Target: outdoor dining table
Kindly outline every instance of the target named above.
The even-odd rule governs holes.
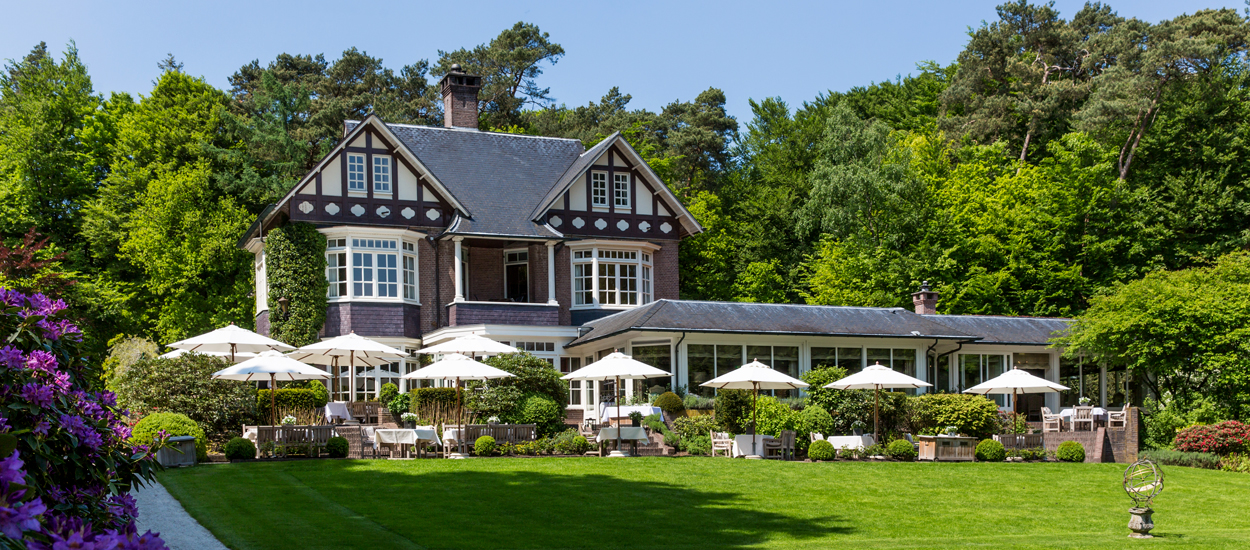
[[[829,436],[824,439],[836,449],[863,449],[871,446],[875,444],[872,434],[866,434],[858,436],[853,435],[847,436]]]
[[[1097,421],[1107,422],[1108,417],[1107,410],[1100,407],[1094,407],[1092,410],[1092,418]],[[1074,408],[1067,408],[1060,411],[1059,415],[1065,423],[1069,421],[1074,413]]]
[[[413,429],[399,428],[380,428],[364,427],[366,436],[373,441],[376,449],[383,444],[403,445],[404,450],[404,457],[409,458],[411,446],[416,446],[420,455],[423,444],[430,443],[441,445],[441,441],[433,426],[424,426]]]
[[[601,429],[596,436],[596,442],[600,443],[617,440],[617,430],[620,429],[620,439],[623,443],[627,441],[633,443],[641,442],[647,444],[650,440],[645,428],[641,427],[624,427],[620,428],[610,427]]]
[[[347,402],[328,402],[325,407],[325,415],[328,422],[334,422],[335,417],[345,421],[354,420],[347,406]]]
[[[739,434],[734,437],[734,442],[732,452],[732,457],[744,457],[752,454],[758,454],[763,450],[765,441],[774,439],[773,436],[762,434],[757,435],[755,441],[756,448],[754,453],[752,451],[752,434]]]

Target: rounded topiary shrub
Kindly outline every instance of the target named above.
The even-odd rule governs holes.
[[[684,411],[685,407],[682,399],[674,393],[670,391],[664,393],[657,397],[653,404],[655,406],[672,416]]]
[[[548,397],[535,394],[525,399],[520,408],[522,423],[535,424],[540,436],[547,436],[556,434],[565,428],[564,422],[565,414],[564,408]]]
[[[1083,462],[1085,459],[1085,451],[1082,445],[1076,441],[1065,441],[1059,444],[1056,454],[1056,458],[1060,461],[1069,462]]]
[[[917,457],[917,453],[913,444],[905,440],[893,440],[886,448],[886,455],[896,460],[907,461],[912,461]]]
[[[490,436],[481,436],[475,441],[474,448],[474,454],[480,457],[491,456],[494,452],[496,448],[496,442],[494,438]]]
[[[813,442],[809,447],[808,452],[808,456],[812,461],[829,460],[833,460],[836,455],[833,445],[827,441],[820,440]]]
[[[591,445],[586,437],[579,435],[573,438],[573,451],[577,454],[583,454],[591,449]]]
[[[325,448],[328,455],[333,458],[346,458],[349,452],[349,445],[347,441],[344,437],[336,436],[328,439]]]
[[[1006,451],[1002,443],[991,439],[982,440],[976,447],[975,452],[975,457],[977,461],[992,462],[1001,462],[1005,460],[1006,456]]]
[[[143,418],[133,428],[131,441],[136,444],[151,445],[158,433],[163,430],[169,436],[192,436],[196,437],[195,445],[196,449],[197,461],[205,461],[207,457],[207,451],[205,434],[198,424],[185,415],[176,413],[154,413]]]
[[[250,440],[240,437],[233,437],[224,447],[224,454],[226,458],[230,460],[253,459],[256,457],[256,447]]]

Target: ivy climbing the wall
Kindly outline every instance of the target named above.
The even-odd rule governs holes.
[[[265,242],[270,330],[270,337],[297,347],[318,341],[318,332],[325,322],[327,289],[325,249],[327,240],[310,223],[295,222],[268,232]],[[285,314],[279,300],[284,296],[288,301]]]

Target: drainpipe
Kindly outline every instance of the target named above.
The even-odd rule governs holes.
[[[973,340],[968,340],[966,341],[957,341],[957,346],[954,350],[938,355],[935,360],[935,372],[936,374],[936,369],[940,362],[942,358],[952,354],[956,353],[961,350],[964,344],[973,342]],[[936,340],[934,345],[936,347]]]

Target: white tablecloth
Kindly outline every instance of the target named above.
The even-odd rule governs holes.
[[[633,441],[648,442],[649,438],[644,427],[624,427],[620,429],[620,438],[624,441]],[[596,437],[597,442],[613,441],[617,440],[617,432],[618,428],[605,428],[600,430]]]
[[[861,436],[831,436],[824,439],[833,445],[835,449],[861,449],[874,445],[874,437],[870,434],[866,434]]]
[[[1103,421],[1105,422],[1108,418],[1107,411],[1100,407],[1094,407],[1092,411],[1093,420]],[[1059,415],[1062,417],[1065,422],[1070,421],[1072,416],[1074,413],[1074,409],[1068,408],[1060,411]]]
[[[336,417],[344,420],[345,421],[353,419],[347,407],[347,402],[328,402],[325,407],[325,415],[328,422],[333,422]]]
[[[460,438],[459,436],[460,430],[458,429],[444,429],[442,436],[443,441],[450,441],[459,442]]]
[[[748,434],[734,435],[733,457],[747,456],[751,454],[752,446],[752,435]],[[760,434],[755,436],[755,455],[763,456],[764,442],[773,439],[772,435]]]
[[[661,408],[648,405],[632,405],[628,406],[622,405],[618,416],[617,406],[600,403],[599,419],[618,418],[627,418],[631,412],[638,412],[642,414],[644,418],[653,414],[661,414]]]
[[[242,436],[243,438],[248,439],[254,444],[256,443],[257,439],[257,426],[245,426]]]
[[[416,429],[373,429],[372,439],[376,445],[389,444],[416,445],[422,443],[427,443],[442,444],[434,428],[418,428]]]

